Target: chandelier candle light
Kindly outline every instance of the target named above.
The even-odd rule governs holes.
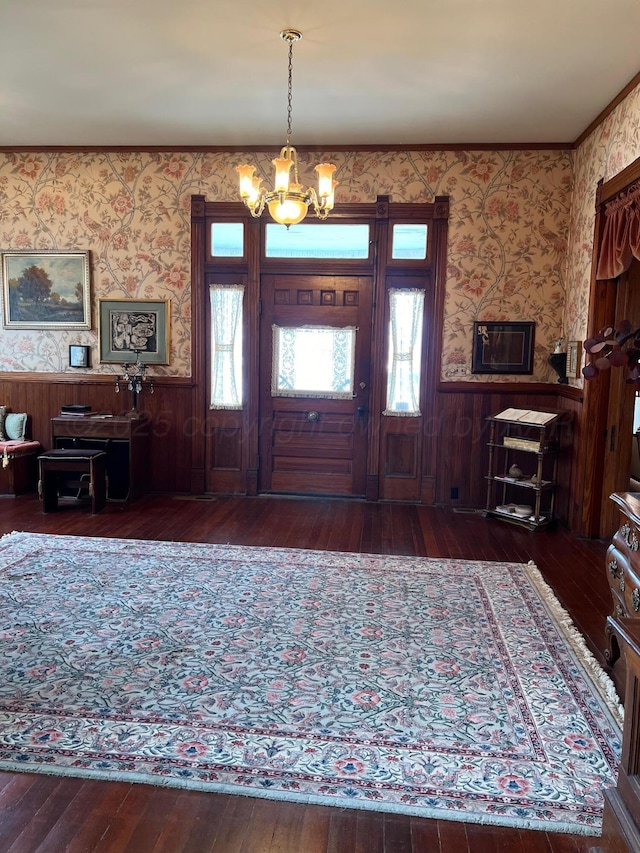
[[[126,384],[128,389],[132,394],[132,406],[128,416],[132,417],[138,417],[137,408],[137,403],[138,395],[143,392],[145,380],[148,382],[148,390],[150,394],[154,393],[153,377],[146,378],[146,372],[149,366],[142,361],[140,351],[136,351],[136,363],[132,365],[126,362],[122,366],[123,370],[122,377],[116,377],[115,386],[116,393],[120,393],[120,381]]]
[[[262,179],[254,174],[256,168],[251,165],[241,165],[236,167],[240,181],[240,196],[254,218],[260,217],[266,205],[272,218],[278,223],[288,226],[299,223],[305,216],[310,205],[319,219],[325,220],[334,205],[334,195],[337,182],[332,178],[337,166],[330,163],[320,163],[315,168],[318,178],[318,193],[312,187],[305,189],[299,181],[296,149],[291,145],[292,113],[292,66],[293,44],[302,38],[301,32],[294,29],[286,29],[280,33],[280,37],[288,43],[289,56],[288,63],[288,93],[286,145],[280,150],[280,156],[272,161],[275,168],[274,190],[268,192],[260,186]],[[291,178],[291,170],[293,166],[293,182]]]

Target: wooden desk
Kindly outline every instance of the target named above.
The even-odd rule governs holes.
[[[148,488],[150,467],[149,463],[150,423],[147,418],[133,418],[122,416],[109,417],[96,415],[87,417],[67,416],[59,416],[51,419],[52,443],[53,448],[82,448],[104,449],[107,455],[107,476],[109,480],[108,496],[109,500],[133,501],[144,495]]]

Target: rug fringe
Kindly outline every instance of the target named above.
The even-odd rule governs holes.
[[[97,770],[92,768],[39,765],[32,767],[21,762],[3,762],[3,769],[19,773],[34,772],[43,775],[94,779],[98,780],[134,782],[161,787],[246,797],[256,799],[268,799],[274,802],[281,801],[343,809],[392,813],[436,820],[442,820],[497,827],[504,827],[592,837],[600,837],[602,833],[600,826],[580,824],[573,822],[549,819],[534,820],[495,813],[485,814],[452,810],[436,807],[414,806],[374,800],[366,800],[336,796],[330,799],[325,795],[280,790],[276,800],[270,790],[228,783],[190,779],[164,778],[160,776],[151,777],[147,774],[128,771],[120,774],[111,770]]]
[[[15,530],[11,532],[3,534],[0,538],[0,542],[15,535],[22,533],[22,531],[17,531]]]
[[[537,590],[543,602],[561,630],[565,638],[578,657],[581,664],[586,670],[615,720],[622,730],[624,719],[624,709],[617,694],[613,681],[593,654],[587,645],[582,633],[577,629],[566,610],[561,605],[552,589],[544,579],[539,569],[533,561],[528,561],[524,566],[530,579]]]

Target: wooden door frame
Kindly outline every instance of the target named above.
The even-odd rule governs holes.
[[[608,371],[596,379],[585,383],[581,423],[583,438],[579,457],[582,475],[578,482],[582,481],[584,497],[578,535],[599,538],[606,535],[602,529],[603,508],[609,495],[604,493],[604,473],[607,460],[607,437],[611,438],[611,429],[615,427],[617,444],[615,450],[623,458],[630,453],[632,436],[621,429],[625,419],[622,411],[615,412],[612,404],[614,391]],[[619,279],[597,280],[596,273],[603,236],[605,209],[606,205],[640,179],[640,157],[637,160],[609,181],[599,183],[596,195],[596,209],[591,271],[591,284],[589,306],[588,337],[595,335],[605,326],[623,318],[614,316],[619,296]],[[615,476],[616,490],[627,491],[628,474],[620,470]]]
[[[387,196],[379,196],[375,203],[342,203],[331,213],[331,220],[367,222],[371,224],[372,262],[365,271],[341,261],[334,261],[336,274],[373,274],[373,304],[370,412],[372,416],[366,475],[366,499],[375,501],[384,496],[384,483],[380,483],[381,461],[384,457],[380,423],[386,389],[385,343],[387,334],[383,321],[387,276],[427,271],[433,284],[431,333],[423,355],[423,387],[428,389],[422,400],[423,410],[416,458],[422,461],[416,471],[417,486],[408,498],[397,495],[398,500],[416,500],[431,504],[436,501],[437,437],[432,429],[442,346],[442,317],[444,308],[449,200],[447,196],[437,196],[432,203],[392,203]],[[185,439],[192,441],[191,491],[196,494],[205,492],[207,477],[207,444],[208,440],[206,330],[207,283],[213,275],[241,275],[245,276],[244,356],[245,404],[234,425],[237,433],[239,468],[226,479],[235,483],[230,491],[250,495],[257,495],[259,433],[258,394],[260,283],[261,273],[272,271],[273,263],[262,258],[262,220],[253,219],[242,202],[207,202],[204,196],[193,194],[191,212],[191,252],[192,366],[194,389],[190,422],[185,425]],[[428,222],[429,255],[425,260],[391,260],[389,248],[392,223]],[[243,258],[212,258],[210,243],[210,225],[212,221],[243,222],[245,227],[245,254]],[[290,271],[309,271],[309,262],[293,262]],[[331,272],[327,265],[321,272]]]

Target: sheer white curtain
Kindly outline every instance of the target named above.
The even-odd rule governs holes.
[[[210,409],[242,409],[242,314],[244,286],[232,285],[210,285],[211,327],[211,392]]]
[[[390,338],[387,391],[387,404],[383,414],[388,415],[415,417],[420,415],[419,402],[420,396],[421,358],[421,343],[425,290],[389,289],[390,309]]]
[[[357,327],[310,326],[284,327],[273,325],[272,396],[321,397],[332,399],[349,399],[353,397],[354,372],[356,337]]]

